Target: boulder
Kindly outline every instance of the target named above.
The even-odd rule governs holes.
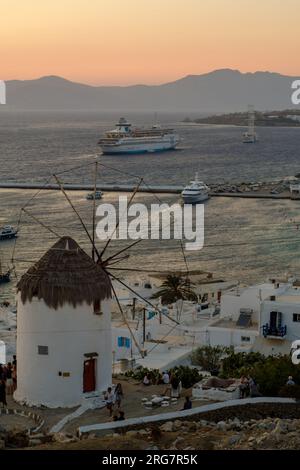
[[[236,444],[240,442],[242,438],[242,435],[240,434],[235,435],[231,436],[228,440],[228,445],[230,445],[231,446]]]
[[[126,436],[136,437],[138,435],[138,431],[132,430],[130,430],[126,432]]]
[[[174,429],[173,423],[172,421],[168,421],[166,422],[160,426],[160,430],[166,432],[172,432]]]
[[[222,431],[226,431],[228,428],[228,426],[226,422],[224,421],[219,421],[217,424],[217,429],[221,430]]]
[[[35,439],[30,439],[29,442],[29,446],[35,446],[40,445],[44,442],[40,439],[33,438]]]

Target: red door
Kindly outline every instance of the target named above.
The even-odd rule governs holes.
[[[84,362],[83,385],[83,393],[95,391],[96,387],[96,379],[95,370],[96,360],[94,359],[89,359],[85,361]]]

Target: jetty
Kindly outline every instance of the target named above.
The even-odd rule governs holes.
[[[225,186],[222,184],[218,185],[214,184],[210,185],[211,189],[210,194],[211,197],[230,197],[245,198],[268,199],[297,199],[286,189],[275,193],[272,190],[272,184],[268,183],[268,187],[266,188],[263,183],[259,188],[256,183],[254,188],[249,187],[249,188],[241,190],[239,184],[232,187]],[[42,182],[18,182],[12,181],[10,182],[0,182],[0,189],[12,189],[35,190],[60,190],[60,186],[55,183],[46,184]],[[182,185],[141,185],[137,192],[150,193],[180,194],[185,187]],[[96,190],[111,192],[131,192],[136,189],[136,185],[131,184],[107,183],[97,184]],[[93,191],[95,186],[91,183],[64,183],[64,190],[81,191]],[[273,183],[275,187],[278,183]]]

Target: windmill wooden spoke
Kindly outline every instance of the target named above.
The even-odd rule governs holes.
[[[101,253],[98,258],[98,259],[102,259],[102,258],[112,239],[112,238],[119,226],[121,218],[126,214],[122,214],[122,215],[119,219],[110,237],[107,241]],[[143,181],[143,178],[141,178],[137,186],[134,190],[130,198],[128,205],[130,205],[132,201],[139,189]]]
[[[108,273],[111,277],[122,285],[139,298],[141,299],[153,308],[160,314],[162,314],[161,313],[160,309],[147,299],[133,289],[125,283],[108,271],[107,270]],[[175,323],[178,324],[180,323],[171,317],[170,316],[165,314],[165,316]]]
[[[127,271],[147,273],[152,274],[160,274],[161,276],[165,276],[171,273],[152,269],[146,269],[130,267],[131,268],[123,267],[116,267],[114,268],[109,268],[111,269],[123,271]]]
[[[57,237],[60,238],[60,235],[57,233],[55,231],[45,224],[32,214],[26,209],[23,207],[21,210],[34,220],[36,222],[44,228],[48,230],[49,232],[53,234]]]
[[[98,164],[96,160],[95,164],[94,181],[94,191],[93,206],[92,225],[92,258],[95,262],[95,253],[96,255],[95,248],[95,234],[96,206],[96,198],[97,182],[97,178]]]
[[[132,337],[133,341],[139,352],[142,358],[144,357],[144,354],[138,343],[132,330],[127,320],[126,316],[123,311],[122,307],[119,300],[112,283],[111,281],[111,287],[116,301],[121,314],[124,321]]]
[[[107,263],[115,258],[120,254],[126,251],[142,241],[142,239],[138,239],[130,245],[124,248],[116,253],[105,260],[103,261],[103,265],[107,265]]]
[[[119,258],[114,258],[112,263],[106,265],[107,268],[111,268],[111,266],[120,262],[126,260],[131,256],[129,255],[125,255]],[[105,263],[104,264],[105,266]]]
[[[98,258],[99,259],[101,259],[101,256],[100,256],[98,251],[88,230],[80,215],[73,204],[71,200],[67,194],[61,182],[58,177],[55,174],[53,175],[57,182],[61,190],[67,201],[78,218],[84,230],[87,235]]]

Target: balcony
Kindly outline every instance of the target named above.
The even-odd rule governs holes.
[[[285,326],[275,327],[271,327],[268,323],[264,325],[263,326],[263,335],[265,338],[274,339],[284,339],[287,333],[287,328],[285,324]]]

